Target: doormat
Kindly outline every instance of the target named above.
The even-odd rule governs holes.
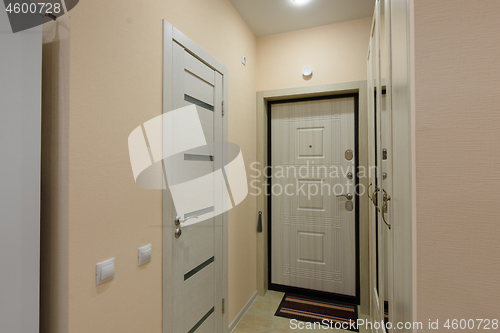
[[[345,329],[356,332],[360,332],[355,325],[358,318],[358,312],[357,305],[353,305],[336,302],[330,302],[311,297],[295,295],[286,293],[283,298],[275,314],[277,316],[300,321],[312,323],[318,323],[325,328],[329,325],[332,328],[338,328]]]

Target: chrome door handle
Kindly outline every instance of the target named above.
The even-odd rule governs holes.
[[[337,195],[337,197],[344,197],[348,200],[352,200],[354,196],[352,195],[354,194],[349,193],[347,194]]]
[[[177,230],[176,228],[175,234],[175,238],[180,238],[180,237],[182,234],[182,230],[178,228]]]
[[[175,220],[175,224],[176,226],[180,226],[180,224],[185,222],[190,219],[194,218],[198,218],[198,216],[191,216],[187,218],[184,218],[184,219],[179,216],[177,216]]]

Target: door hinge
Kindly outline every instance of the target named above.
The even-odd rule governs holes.
[[[222,312],[224,315],[225,311],[225,299],[222,299]]]
[[[222,101],[222,116],[226,115],[225,114],[225,109],[224,111],[225,103],[226,102]]]

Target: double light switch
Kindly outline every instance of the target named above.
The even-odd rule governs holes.
[[[96,285],[99,285],[108,281],[115,277],[115,258],[113,258],[97,264],[96,267]],[[139,248],[138,255],[138,265],[141,266],[151,261],[152,255],[152,245],[150,244],[143,247]]]

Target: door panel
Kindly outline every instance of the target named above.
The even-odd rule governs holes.
[[[189,332],[214,306],[214,290],[213,286],[214,278],[214,265],[212,263],[184,281],[184,295],[181,302],[183,310],[183,332]]]
[[[191,54],[186,51],[184,55],[184,60],[185,70],[197,76],[211,85],[215,87],[214,70],[203,63],[198,59]]]
[[[189,96],[207,104],[213,107],[214,103],[214,87],[187,71],[185,71],[184,82],[185,95]]]
[[[205,221],[198,224],[194,227],[181,229],[183,233],[182,238],[184,251],[183,270],[183,274],[186,274],[205,262],[214,256],[214,231],[212,218],[208,221]]]
[[[354,194],[355,179],[346,177],[349,171],[354,175],[355,157],[354,119],[355,105],[354,97],[273,104],[271,108],[271,140],[273,175],[272,183],[274,189],[284,189],[278,193],[273,190],[272,199],[271,260],[271,283],[352,296],[356,296],[356,233],[354,200],[335,196],[350,193]],[[345,151],[353,151],[353,159],[347,160]],[[346,204],[352,204],[352,211],[347,211]]]
[[[171,298],[164,300],[165,307],[171,309],[171,313],[164,313],[164,332],[184,333],[193,332],[227,332],[227,327],[222,323],[225,318],[222,312],[224,269],[223,258],[223,216],[225,200],[222,196],[227,193],[222,186],[223,149],[215,149],[215,143],[223,141],[222,101],[223,97],[223,75],[206,64],[196,52],[189,50],[172,39],[171,50],[172,71],[171,94],[166,94],[164,98],[169,98],[173,110],[164,126],[164,150],[175,152],[165,162],[165,172],[168,182],[168,195],[170,202],[164,207],[172,207],[171,211],[164,211],[164,224],[166,228],[173,228],[169,238],[163,239],[166,250],[171,244],[171,252],[164,251],[165,260],[164,275],[171,276],[171,280],[164,280],[164,287]],[[175,224],[176,216],[180,216],[179,225]]]

